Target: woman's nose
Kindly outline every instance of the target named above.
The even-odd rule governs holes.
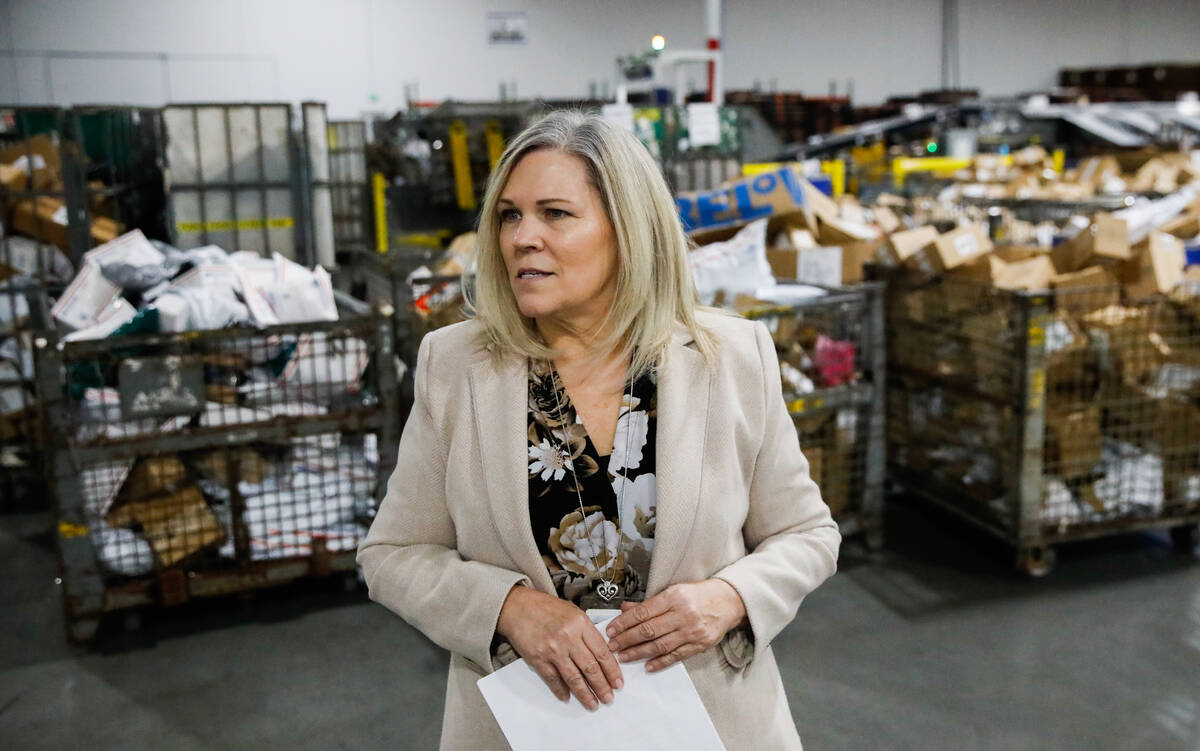
[[[529,248],[527,249],[540,248],[542,245],[542,239],[540,229],[536,221],[526,219],[522,219],[518,224],[514,232],[513,241],[514,246],[518,248]]]

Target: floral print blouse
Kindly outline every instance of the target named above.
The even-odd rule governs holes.
[[[644,600],[656,526],[655,434],[657,385],[653,372],[639,378],[623,396],[611,454],[600,457],[552,367],[546,363],[530,363],[529,372],[528,466],[530,515],[535,539],[559,596],[577,604],[602,581],[614,581],[623,600]],[[585,514],[579,513],[581,496]]]

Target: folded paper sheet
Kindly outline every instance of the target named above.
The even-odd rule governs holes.
[[[569,738],[572,751],[611,751],[615,749],[638,749],[642,751],[724,751],[724,747],[684,666],[678,663],[657,673],[646,673],[643,662],[621,664],[625,687],[616,693],[614,702],[589,713],[573,696],[567,704],[555,698],[542,680],[524,660],[519,660],[481,679],[477,684],[514,751],[540,751]],[[609,620],[596,624],[602,633]]]

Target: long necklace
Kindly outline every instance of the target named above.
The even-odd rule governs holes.
[[[621,488],[618,495],[616,527],[618,531],[617,548],[618,554],[621,541],[620,531],[620,514],[627,482],[627,467],[629,452],[629,438],[633,431],[629,423],[632,419],[632,396],[633,384],[632,379],[628,379],[628,397],[626,401],[630,414],[627,418],[625,441],[625,459],[621,469]],[[613,561],[611,577],[603,575],[595,590],[605,603],[609,603],[617,596],[619,589],[616,583],[617,574],[615,570],[615,562],[619,555]],[[580,524],[585,524],[587,516],[583,502],[579,480],[572,460],[570,466],[581,517]],[[560,420],[565,420],[559,395],[558,385],[559,379],[557,369],[552,367],[552,379],[551,386],[555,396],[556,412]],[[566,458],[571,454],[564,438],[559,440],[559,449]],[[608,551],[606,526],[601,524],[604,550]],[[599,576],[600,568],[597,557],[593,552],[592,559],[593,565]],[[617,418],[619,426],[620,411]]]

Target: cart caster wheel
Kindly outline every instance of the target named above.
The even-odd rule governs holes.
[[[1171,528],[1170,533],[1172,542],[1176,551],[1182,554],[1200,555],[1200,524],[1188,524]]]
[[[79,645],[85,644],[93,640],[98,632],[101,621],[100,617],[85,617],[71,620],[67,625],[68,638],[73,643]]]
[[[864,535],[864,541],[869,551],[875,553],[880,552],[884,546],[884,532],[882,528],[872,528],[867,530]]]
[[[1052,548],[1043,546],[1024,548],[1018,552],[1017,568],[1025,575],[1032,578],[1042,578],[1048,575],[1053,569],[1056,557],[1055,552]]]

